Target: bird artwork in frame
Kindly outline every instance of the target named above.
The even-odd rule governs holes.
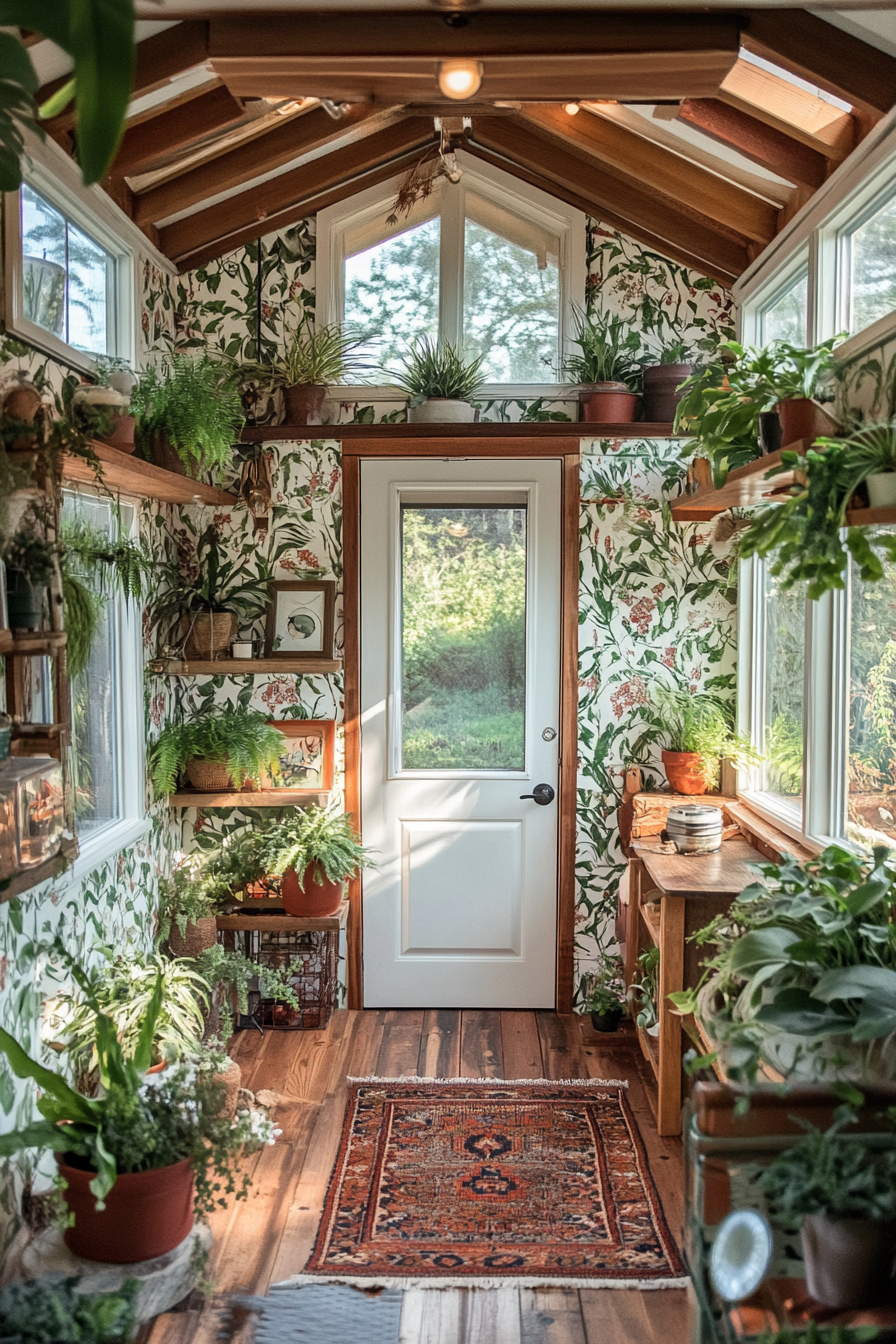
[[[335,596],[335,581],[317,580],[276,580],[269,585],[265,651],[265,657],[287,656],[297,659],[332,659],[333,653]]]
[[[262,780],[262,787],[265,791],[282,789],[292,792],[305,791],[311,793],[328,792],[334,787],[335,722],[330,720],[293,719],[289,720],[272,720],[271,724],[284,736],[284,743],[276,758]]]

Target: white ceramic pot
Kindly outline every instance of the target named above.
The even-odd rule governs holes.
[[[896,471],[873,473],[866,478],[870,507],[875,508],[896,506]]]
[[[476,409],[469,402],[442,398],[431,398],[415,406],[408,406],[407,417],[409,423],[472,423],[476,418]]]
[[[138,382],[137,376],[129,369],[117,369],[109,376],[108,383],[111,388],[129,398]]]

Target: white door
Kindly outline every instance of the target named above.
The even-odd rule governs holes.
[[[361,761],[363,841],[377,853],[363,876],[364,1004],[369,1007],[455,1007],[548,1008],[554,1006],[557,902],[557,803],[559,739],[561,468],[556,460],[365,460],[361,466]]]

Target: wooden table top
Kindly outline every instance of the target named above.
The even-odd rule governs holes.
[[[634,843],[633,852],[643,862],[651,880],[664,892],[676,895],[736,895],[757,879],[748,864],[763,861],[763,856],[745,840],[736,837],[723,843],[720,850],[714,853],[689,855],[658,853],[659,837],[648,837]]]

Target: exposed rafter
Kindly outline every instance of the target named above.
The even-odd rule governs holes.
[[[172,108],[165,104],[126,130],[116,157],[114,171],[115,177],[123,177],[147,166],[165,155],[192,144],[203,137],[236,123],[245,115],[243,105],[224,87],[219,85],[207,90],[200,87],[194,96]]]
[[[720,142],[730,146],[747,158],[797,185],[817,189],[826,180],[829,161],[821,154],[780,131],[718,99],[687,99],[680,104],[679,118]]]
[[[856,124],[852,115],[771,73],[740,59],[728,74],[720,87],[719,96],[721,100],[810,147],[836,163],[841,162],[854,147],[856,139]]]

